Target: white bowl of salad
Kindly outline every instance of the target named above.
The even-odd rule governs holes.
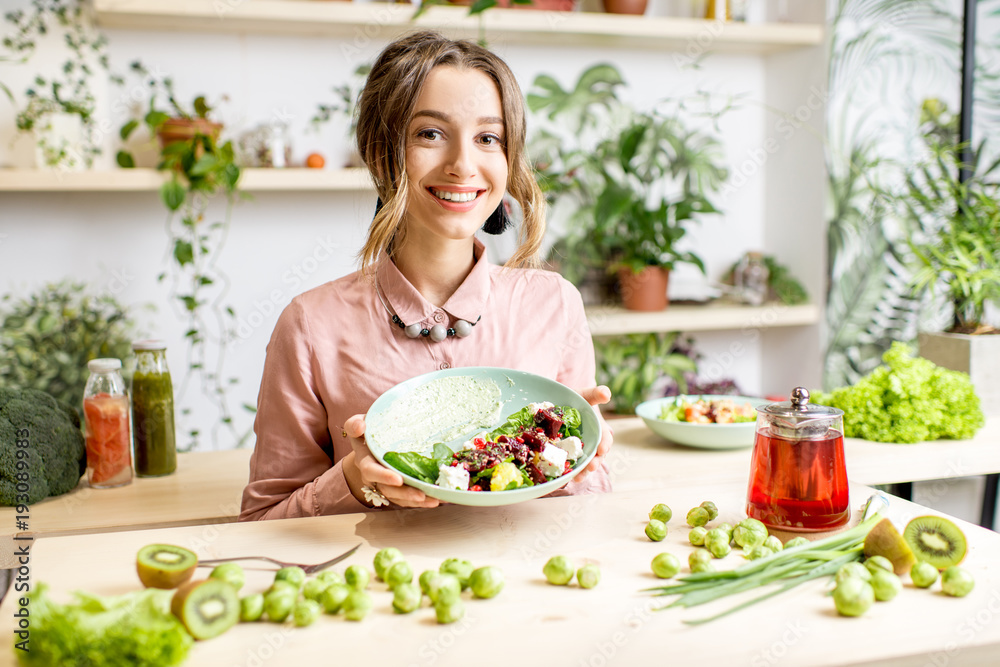
[[[766,399],[742,396],[722,395],[682,395],[646,401],[637,406],[636,413],[652,431],[672,442],[686,446],[709,449],[733,449],[753,446],[756,418],[756,408],[770,403]]]
[[[402,474],[405,483],[448,503],[478,506],[506,505],[541,497],[565,485],[585,467],[595,455],[601,433],[596,411],[576,392],[553,380],[519,370],[488,367],[451,368],[419,376],[397,385],[378,398],[366,414],[366,442],[378,461]]]

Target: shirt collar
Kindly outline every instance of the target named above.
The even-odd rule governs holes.
[[[401,273],[384,250],[376,268],[376,276],[378,287],[389,306],[405,325],[421,322],[432,321],[433,314],[438,308],[426,300]],[[474,257],[476,261],[470,273],[458,288],[441,308],[454,318],[463,319],[474,324],[484,311],[490,291],[490,268],[486,248],[479,239],[474,239]]]

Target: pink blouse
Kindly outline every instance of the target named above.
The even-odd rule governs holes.
[[[402,380],[448,367],[492,366],[518,369],[549,377],[577,390],[595,386],[595,357],[580,295],[573,285],[554,272],[529,269],[506,269],[489,263],[484,246],[477,240],[474,269],[441,309],[426,301],[384,254],[376,269],[378,284],[388,304],[404,323],[452,326],[457,318],[477,323],[467,338],[450,337],[439,343],[426,338],[411,339],[391,321],[370,280],[356,272],[298,295],[283,311],[268,344],[255,421],[256,445],[250,461],[250,477],[243,493],[240,520],[269,519],[368,511],[350,492],[340,462],[353,448],[341,432],[346,419],[366,412],[376,398]],[[573,481],[561,490],[563,494],[611,490],[607,472],[603,468],[580,482]]]

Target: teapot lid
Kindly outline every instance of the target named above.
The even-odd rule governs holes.
[[[771,431],[777,435],[794,439],[812,439],[822,437],[831,425],[831,421],[839,420],[845,412],[836,408],[809,403],[809,391],[803,387],[797,387],[792,390],[789,401],[769,405],[758,408],[758,412],[763,412],[770,423]]]

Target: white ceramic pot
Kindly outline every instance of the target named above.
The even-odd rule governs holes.
[[[919,333],[919,355],[940,366],[969,374],[977,394],[980,398],[984,415],[1000,415],[1000,335],[971,335],[934,332],[935,333]]]
[[[86,169],[86,162],[84,150],[84,129],[82,120],[79,115],[66,113],[54,113],[39,121],[34,130],[35,140],[35,154],[36,168],[41,170],[80,171]]]

